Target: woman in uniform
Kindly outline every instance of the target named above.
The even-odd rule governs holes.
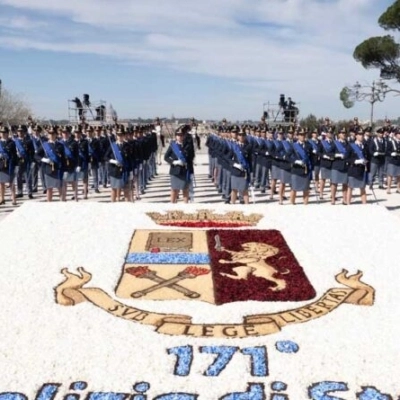
[[[250,180],[251,168],[251,147],[246,138],[246,134],[244,130],[239,131],[237,127],[233,132],[237,132],[237,142],[232,144],[231,153],[231,204],[235,204],[239,193],[241,198],[243,198],[244,204],[249,204],[249,192],[248,192]]]
[[[304,205],[307,205],[309,200],[309,195],[310,179],[312,175],[312,167],[311,160],[312,148],[310,144],[305,141],[305,132],[302,128],[297,135],[298,140],[292,145],[292,152],[290,155],[290,160],[292,165],[291,172],[291,184],[290,201],[293,206],[296,200],[296,195],[298,191],[303,191],[303,201]]]
[[[78,129],[75,133],[76,137],[75,138],[77,144],[78,152],[78,164],[76,169],[77,175],[77,185],[80,179],[83,183],[83,199],[86,200],[88,199],[88,193],[89,171],[89,142],[87,138],[83,136],[82,130]]]
[[[64,157],[62,159],[63,166],[62,191],[62,196],[61,200],[66,202],[67,192],[67,188],[68,184],[70,184],[74,193],[72,199],[78,202],[78,183],[77,174],[79,171],[78,165],[79,159],[79,154],[78,145],[76,141],[72,136],[70,131],[68,127],[61,128],[62,134],[62,138],[60,142],[63,146],[64,153]]]
[[[356,141],[350,145],[348,177],[347,204],[351,204],[353,189],[360,189],[361,201],[365,205],[367,201],[366,196],[366,183],[368,174],[367,167],[367,150],[363,143],[363,138],[364,134],[361,130],[356,132]]]
[[[326,129],[326,138],[321,140],[320,145],[320,152],[321,156],[320,161],[320,175],[319,195],[320,199],[323,199],[324,193],[325,183],[327,180],[331,181],[332,166],[332,162],[333,162],[336,149],[333,142],[333,133],[331,129]]]
[[[282,172],[281,166],[282,154],[284,153],[283,142],[283,131],[279,130],[277,133],[277,139],[273,140],[273,147],[271,153],[272,157],[271,174],[271,187],[270,200],[273,200],[273,197],[276,192],[277,185],[279,180],[280,183]]]
[[[10,186],[11,193],[12,205],[16,205],[15,177],[15,166],[17,165],[18,161],[16,146],[13,140],[9,136],[9,132],[7,127],[1,127],[0,134],[1,134],[0,143],[0,205],[5,204],[5,194],[6,184]]]
[[[396,130],[394,138],[389,138],[387,144],[387,178],[387,193],[391,195],[391,184],[394,177],[397,181],[397,188],[396,192],[400,194],[400,130]]]
[[[193,175],[193,163],[194,155],[193,146],[191,146],[189,142],[184,143],[184,136],[188,134],[190,127],[189,124],[179,128],[175,133],[175,140],[172,140],[164,156],[165,161],[170,164],[171,199],[171,203],[177,203],[179,192],[182,191],[184,204],[189,202],[189,189],[192,173]]]
[[[346,140],[346,133],[345,129],[341,129],[338,134],[338,140],[334,141],[336,152],[334,155],[334,160],[332,161],[331,178],[331,204],[334,205],[336,201],[337,188],[340,183],[342,185],[343,199],[342,203],[345,205],[347,204],[347,195],[348,173],[348,166],[349,146]]]
[[[125,201],[132,201],[129,180],[129,161],[130,147],[128,142],[124,141],[125,133],[123,129],[118,129],[116,133],[116,142],[111,141],[110,146],[106,155],[106,159],[108,160],[108,168],[111,190],[111,202],[120,201],[121,191],[123,191]]]
[[[53,128],[51,128],[48,133],[48,141],[43,140],[40,142],[41,146],[35,156],[36,161],[42,163],[42,167],[44,170],[44,176],[45,180],[47,201],[50,202],[53,200],[53,189],[57,188],[61,199],[61,196],[63,167],[64,151],[64,146],[56,140],[57,136],[57,131]]]

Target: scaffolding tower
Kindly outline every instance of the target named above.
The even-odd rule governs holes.
[[[299,113],[300,113],[299,109],[300,103],[296,103],[296,107],[288,109],[288,108],[284,109],[280,104],[276,103],[267,102],[263,104],[263,115],[265,118],[266,123],[270,126],[274,126],[278,125],[285,126],[290,126],[298,123],[299,119]]]
[[[77,97],[73,100],[68,100],[68,119],[71,124],[78,124],[84,121],[91,124],[101,124],[106,122],[107,116],[107,102],[103,100],[95,101],[81,101]]]

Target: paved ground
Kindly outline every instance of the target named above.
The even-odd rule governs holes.
[[[208,177],[208,158],[204,146],[195,159],[197,164],[195,168],[196,178],[195,203],[222,203],[221,195],[217,193],[213,184]],[[169,166],[163,162],[158,171],[158,176],[153,180],[149,184],[145,194],[141,196],[140,202],[146,202],[169,203],[169,176],[168,174]],[[371,190],[367,190],[369,203],[386,207],[394,215],[400,217],[400,196],[393,188],[391,195],[386,194],[386,190],[375,189],[376,200]],[[18,206],[12,206],[8,193],[5,205],[0,206],[0,221],[8,215],[26,202],[38,201],[45,202],[45,195],[40,191],[35,196],[35,200],[29,200],[26,195],[22,199],[18,199]],[[101,194],[96,194],[92,188],[89,194],[89,199],[83,201],[110,202],[110,188],[100,188]],[[255,191],[255,202],[263,207],[267,207],[271,202],[269,199],[269,194],[262,194],[258,191]],[[317,203],[316,197],[312,195],[310,201],[310,207],[331,207],[328,194],[326,191],[325,202]],[[338,200],[338,204],[341,204],[341,196],[339,193]],[[355,198],[355,204],[359,203],[359,199]],[[301,198],[297,201],[301,205]],[[334,207],[342,207],[342,205],[337,205]],[[58,201],[57,195],[54,201]],[[68,198],[73,194],[71,193]]]

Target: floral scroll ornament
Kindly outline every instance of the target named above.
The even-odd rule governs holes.
[[[317,300],[301,307],[271,314],[258,314],[245,316],[242,323],[232,324],[217,321],[213,324],[193,324],[191,316],[183,315],[157,313],[144,310],[126,305],[114,299],[100,288],[85,286],[91,281],[92,275],[80,267],[77,274],[69,272],[66,268],[61,271],[66,279],[55,288],[56,303],[65,306],[73,306],[83,302],[89,302],[113,315],[130,321],[153,326],[158,333],[173,335],[189,335],[193,337],[199,337],[240,338],[252,336],[261,336],[279,332],[284,326],[294,324],[306,322],[325,316],[343,304],[348,304],[364,306],[373,306],[375,290],[369,285],[362,282],[362,271],[350,276],[347,270],[343,270],[335,276],[336,281],[344,286],[329,289]],[[185,279],[193,279],[204,273],[209,273],[208,269],[196,267],[188,267],[174,278],[167,280],[161,278],[164,282],[153,282],[157,285],[173,285],[180,286],[179,282]],[[151,273],[150,269],[144,265],[128,272],[138,277]]]

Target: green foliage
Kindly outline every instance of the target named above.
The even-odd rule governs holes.
[[[380,17],[378,21],[379,25],[386,30],[400,30],[400,0],[396,0]]]
[[[400,53],[400,45],[396,43],[393,37],[389,35],[381,37],[373,37],[366,40],[357,46],[354,51],[353,56],[357,62],[361,62],[364,68],[379,68],[390,67],[397,64]]]
[[[340,99],[342,102],[344,106],[344,107],[348,109],[353,107],[354,106],[354,102],[350,100],[350,91],[348,87],[345,87],[341,90],[340,95]]]
[[[353,56],[356,61],[361,63],[363,67],[367,69],[372,68],[380,69],[381,77],[385,79],[396,79],[400,82],[400,46],[391,35],[385,35],[387,36],[373,37],[367,39],[357,46],[354,51]],[[379,25],[386,30],[400,30],[400,0],[396,0],[380,17],[378,21]]]
[[[305,118],[301,119],[299,122],[301,127],[310,131],[311,131],[318,128],[323,122],[323,118],[316,119],[318,118],[315,115],[311,114],[310,114]]]

